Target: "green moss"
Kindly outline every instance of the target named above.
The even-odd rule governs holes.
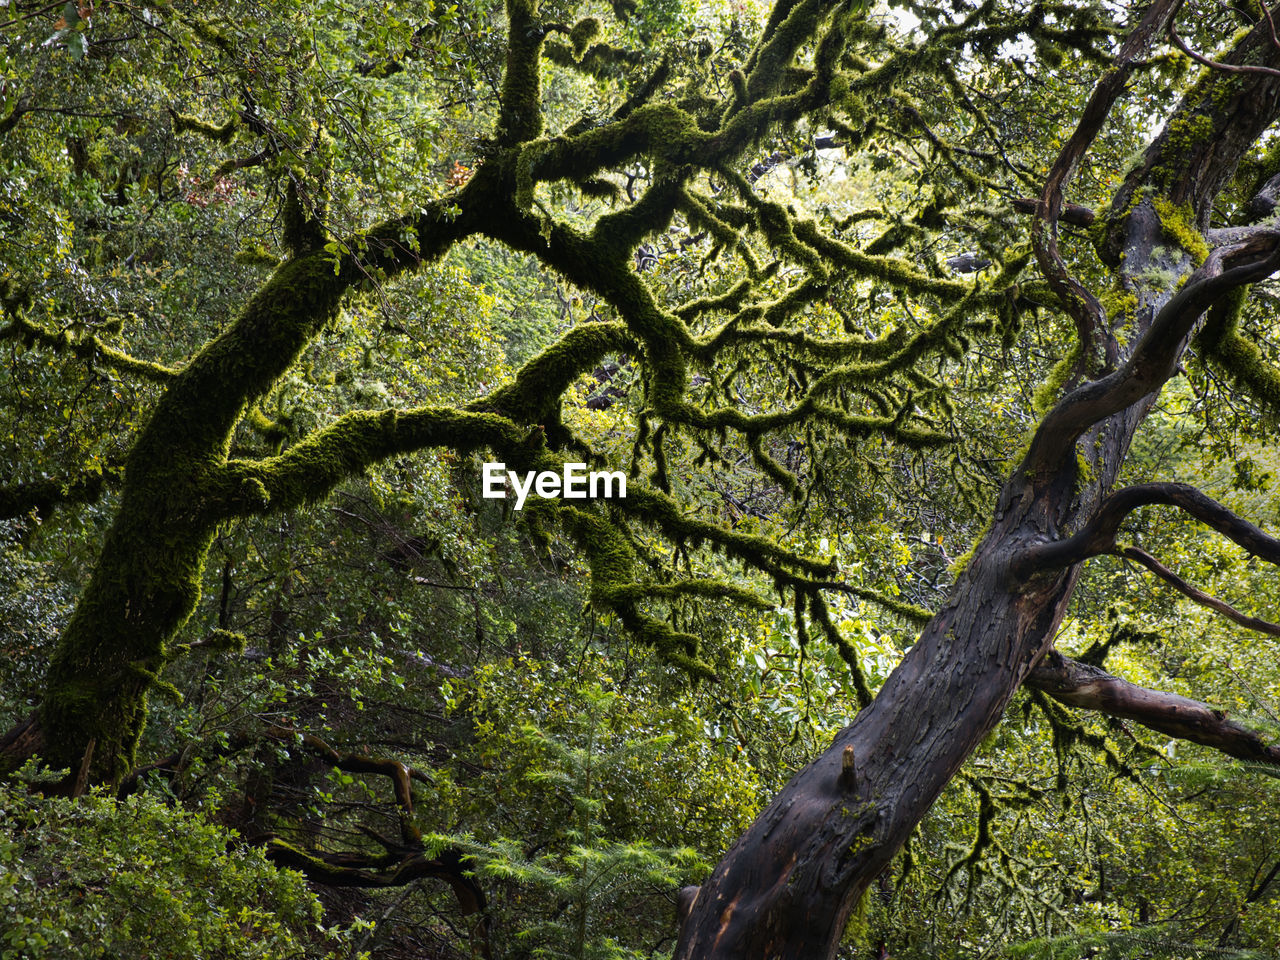
[[[786,7],[786,15],[771,32],[766,33],[753,53],[747,68],[745,102],[750,103],[768,96],[775,88],[785,68],[792,60],[800,46],[813,35],[824,6],[822,0],[802,0]]]
[[[594,17],[587,17],[577,22],[570,31],[569,35],[572,48],[576,59],[581,59],[591,41],[600,34],[601,26],[600,21]]]
[[[763,602],[754,596],[730,584],[713,581],[690,581],[682,585],[646,585],[634,582],[636,552],[620,526],[595,511],[565,506],[561,511],[562,523],[587,558],[591,576],[591,601],[600,608],[613,611],[637,641],[652,647],[661,658],[696,677],[715,679],[713,668],[697,657],[698,639],[692,635],[678,632],[668,624],[640,611],[638,601],[650,597],[669,598],[686,595],[718,596],[749,600],[753,605],[762,606]]]
[[[527,210],[535,203],[535,182],[533,176],[533,167],[547,143],[547,140],[535,140],[523,145],[516,159],[515,198],[516,205],[523,210]]]
[[[1134,317],[1139,304],[1137,296],[1132,292],[1119,288],[1101,297],[1101,302],[1113,329],[1131,321]]]
[[[283,426],[265,415],[260,406],[255,404],[249,409],[246,420],[253,430],[259,434],[273,447],[278,447],[288,436],[288,430]]]
[[[220,143],[229,143],[234,136],[239,124],[238,117],[232,117],[219,126],[201,120],[195,116],[171,112],[173,128],[175,133],[194,132]]]
[[[73,338],[67,331],[50,331],[21,315],[15,315],[13,320],[0,329],[0,340],[16,339],[28,346],[39,344],[50,348],[56,352],[73,355],[91,364],[102,364],[149,381],[166,382],[178,375],[178,370],[153,362],[139,359],[110,346],[94,333]],[[116,333],[123,327],[123,321],[114,317],[109,325]]]
[[[654,490],[639,485],[628,488],[628,498],[617,502],[617,507],[659,528],[666,537],[676,543],[711,543],[732,556],[768,573],[785,577],[789,569],[812,576],[828,577],[836,573],[834,560],[808,558],[785,549],[774,541],[761,536],[723,527],[686,514],[675,500]]]
[[[520,423],[538,423],[559,409],[564,392],[575,379],[593,369],[609,354],[634,348],[634,339],[625,325],[620,323],[590,323],[575,327],[523,366],[512,383],[494,392],[475,406],[500,411]]]
[[[748,445],[753,460],[767,476],[798,501],[804,497],[799,480],[794,475],[775,460],[764,450],[760,440],[758,436],[750,438]]]
[[[1076,472],[1074,489],[1077,494],[1085,490],[1098,481],[1092,466],[1081,450],[1077,449],[1076,458]]]
[[[1068,351],[1051,370],[1048,376],[1035,390],[1033,396],[1033,409],[1037,414],[1042,416],[1049,411],[1058,398],[1060,393],[1079,363],[1083,354],[1083,346],[1077,338]]]
[[[506,0],[508,24],[506,62],[500,96],[501,106],[498,124],[501,138],[507,144],[524,143],[538,138],[544,129],[541,102],[540,71],[541,52],[545,33],[543,26],[538,22],[534,0]]]
[[[1206,260],[1209,254],[1209,248],[1203,237],[1194,226],[1194,212],[1189,204],[1175,205],[1165,197],[1156,196],[1152,200],[1153,207],[1160,221],[1162,229],[1167,237],[1190,256],[1194,264],[1198,266]]]
[[[1249,292],[1247,287],[1234,290],[1212,309],[1197,339],[1206,359],[1224,372],[1238,385],[1276,414],[1280,414],[1280,371],[1267,362],[1257,344],[1240,332],[1240,323]]]
[[[245,243],[236,253],[234,258],[237,263],[253,266],[258,266],[273,269],[280,265],[281,259],[267,250],[263,244]]]
[[[823,234],[812,219],[796,222],[793,227],[796,237],[835,263],[852,270],[861,276],[881,280],[897,289],[919,296],[935,295],[953,301],[973,293],[975,288],[970,284],[958,281],[936,279],[916,270],[902,261],[891,257],[871,256]]]
[[[866,680],[858,654],[852,644],[839,630],[831,618],[826,604],[816,591],[809,595],[809,609],[813,618],[819,625],[830,643],[835,646],[842,659],[849,668],[859,706],[864,708],[870,705],[873,697]]]
[[[1166,129],[1166,149],[1180,153],[1193,147],[1212,135],[1214,131],[1214,120],[1208,115],[1197,113],[1175,117],[1169,122]]]

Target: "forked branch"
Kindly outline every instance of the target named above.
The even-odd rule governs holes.
[[[1082,385],[1068,395],[1041,421],[1023,465],[1029,473],[1050,472],[1072,451],[1075,443],[1091,426],[1119,412],[1158,390],[1174,373],[1186,341],[1200,316],[1212,305],[1238,288],[1262,280],[1280,268],[1280,232],[1261,228],[1239,244],[1217,248],[1158,313],[1126,362],[1109,375]],[[1245,262],[1227,266],[1248,256]]]
[[[1137,26],[1128,34],[1112,66],[1095,86],[1075,131],[1059,153],[1046,179],[1036,212],[1038,216],[1032,227],[1032,242],[1043,275],[1073,318],[1083,348],[1082,361],[1087,362],[1095,336],[1106,327],[1106,312],[1096,296],[1068,271],[1058,249],[1058,221],[1063,209],[1063,193],[1080,161],[1090,148],[1115,103],[1123,93],[1130,75],[1160,29],[1173,15],[1182,0],[1156,0],[1147,7]]]

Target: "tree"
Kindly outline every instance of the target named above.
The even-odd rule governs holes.
[[[502,44],[466,44],[485,8],[373,28],[324,5],[282,11],[257,44],[233,18],[178,6],[149,13],[67,7],[57,25],[22,7],[14,52],[40,49],[8,98],[0,128],[23,144],[15,167],[63,163],[89,206],[126,208],[149,190],[173,191],[190,172],[122,168],[104,197],[100,143],[141,121],[60,98],[54,74],[80,78],[71,97],[120,78],[115,16],[216,68],[149,88],[176,132],[207,139],[210,190],[237,190],[232,174],[248,170],[277,202],[282,259],[205,345],[165,365],[112,345],[120,321],[43,283],[30,261],[6,273],[4,338],[158,385],[135,427],[77,441],[97,462],[11,484],[0,499],[10,517],[94,497],[119,482],[112,523],[52,659],[38,710],[3,741],[14,763],[37,753],[68,773],[67,789],[126,781],[164,668],[190,650],[174,641],[198,603],[208,550],[227,525],[317,503],[346,478],[411,450],[481,451],[523,473],[581,460],[631,471],[625,500],[541,500],[524,508],[530,530],[566,537],[591,569],[590,601],[692,678],[715,679],[715,652],[686,627],[713,601],[768,607],[754,582],[730,579],[716,554],[741,562],[793,599],[798,632],[813,626],[844,656],[865,706],[829,749],[792,780],[687,902],[677,957],[832,956],[855,904],[1024,683],[1070,706],[1100,710],[1255,761],[1280,758],[1258,735],[1196,702],[1144,689],[1055,653],[1051,642],[1088,558],[1119,553],[1252,629],[1280,629],[1197,592],[1147,552],[1117,543],[1121,523],[1144,506],[1176,506],[1268,562],[1280,561],[1280,544],[1189,485],[1129,481],[1124,469],[1135,434],[1190,350],[1265,408],[1276,400],[1278,377],[1253,341],[1250,290],[1280,267],[1273,212],[1276,158],[1265,137],[1280,108],[1272,15],[1265,7],[1202,18],[1190,41],[1212,49],[1234,17],[1246,28],[1218,57],[1159,55],[1165,40],[1180,48],[1181,3],[1159,0],[1118,20],[1101,4],[902,6],[921,22],[903,39],[864,3],[778,0],[756,35],[730,15],[722,46],[696,34],[659,56],[645,50],[673,21],[619,2],[607,33],[599,17],[508,0]],[[850,446],[868,471],[920,457],[971,497],[980,489],[948,377],[989,344],[1016,344],[1029,314],[1066,328],[1028,440],[987,505],[992,521],[932,616],[882,589],[842,579],[833,561],[734,523],[734,512],[699,516],[678,470],[697,461],[728,469],[739,455],[800,506],[828,480],[833,449]],[[397,283],[475,237],[525,255],[598,306],[500,385],[460,403],[344,409],[296,435],[264,414],[311,343],[350,322],[361,296],[394,297]],[[390,136],[376,99],[413,93],[407,73],[444,99],[451,83],[468,86],[465,131],[484,130],[473,161],[432,186],[411,165],[380,182],[377,152],[361,148],[365,128]],[[759,190],[759,177],[798,151],[819,169],[834,148],[899,175],[882,207],[812,216]],[[920,637],[874,697],[830,607],[848,595],[925,623]],[[1064,63],[1098,78],[1084,99],[1056,90],[1062,145],[1010,142],[1031,120],[1009,98]],[[1098,211],[1064,199],[1079,169],[1089,172],[1076,198],[1099,202],[1127,139],[1151,124],[1160,99],[1125,110],[1124,95],[1168,82],[1181,85],[1161,127]],[[577,411],[617,400],[609,363],[639,378],[630,437],[592,436]],[[591,79],[596,103],[580,115],[551,94],[572,75]],[[34,123],[42,116],[93,117],[98,128],[65,132],[65,149]],[[433,56],[474,69],[474,76],[435,76],[421,64]],[[6,216],[34,236],[45,228],[13,198]],[[233,113],[223,124],[187,112],[208,102]],[[979,251],[940,263],[935,246],[964,244]],[[659,270],[661,244],[680,250],[680,268]],[[95,213],[83,222],[109,241],[112,226]],[[589,399],[576,404],[570,390],[586,378]],[[314,24],[310,45],[292,28]],[[226,630],[206,642],[236,644]]]

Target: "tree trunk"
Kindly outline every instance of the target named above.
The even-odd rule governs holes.
[[[148,691],[157,685],[169,652],[164,648],[193,611],[198,600],[205,558],[219,520],[217,477],[226,460],[233,431],[248,405],[264,393],[335,310],[348,281],[336,276],[329,260],[314,252],[286,263],[232,324],[175,378],[150,416],[127,460],[121,503],[89,581],[55,650],[38,716],[44,742],[43,757],[53,768],[68,768],[74,778],[88,755],[87,782],[117,784],[134,766],[136,745],[146,723]],[[12,760],[22,759],[16,749],[8,752]]]
[[[794,778],[737,843],[699,891],[675,955],[679,958],[815,958],[832,956],[858,897],[885,867],[973,749],[997,723],[1014,691],[1046,648],[1064,612],[1077,575],[1072,570],[1022,583],[1011,580],[1009,568],[1019,544],[1054,533],[1057,501],[1072,497],[1069,484],[1013,504],[975,553],[947,606],[933,619],[870,706],[837,736],[829,749]],[[1006,493],[1027,485],[1021,478],[1011,483]]]

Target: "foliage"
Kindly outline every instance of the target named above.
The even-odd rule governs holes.
[[[504,955],[519,956],[625,958],[651,955],[634,945],[662,942],[672,888],[691,881],[706,870],[706,860],[750,820],[755,802],[751,773],[719,755],[707,742],[688,701],[665,705],[641,684],[617,692],[603,662],[583,663],[577,676],[560,671],[554,664],[523,661],[486,669],[465,684],[450,683],[446,701],[457,709],[464,700],[475,719],[475,754],[486,767],[484,782],[467,785],[472,806],[467,821],[487,825],[465,841],[478,876],[495,890],[494,920],[511,932]],[[518,825],[517,837],[506,832]]]
[[[320,905],[299,875],[273,867],[259,852],[237,844],[235,834],[206,820],[200,813],[173,807],[164,798],[143,794],[122,802],[97,794],[77,800],[42,797],[11,781],[0,787],[0,953],[7,959],[83,957],[89,948],[101,957],[220,958],[346,957],[348,933],[320,925]]]

